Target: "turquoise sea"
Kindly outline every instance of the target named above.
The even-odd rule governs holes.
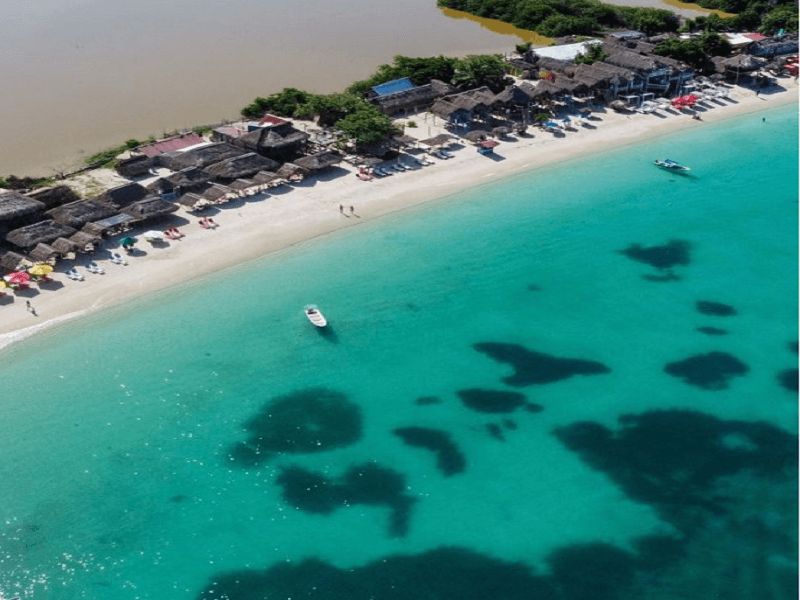
[[[59,326],[0,351],[0,597],[21,599],[444,600],[788,599],[797,597],[798,116],[795,106],[712,124],[499,181],[285,250],[249,264]],[[301,314],[307,303],[317,303],[330,319],[330,331],[320,335]],[[687,176],[659,171],[650,161],[668,156],[693,167]]]

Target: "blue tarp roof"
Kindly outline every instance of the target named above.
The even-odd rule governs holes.
[[[414,88],[416,87],[409,78],[405,77],[405,78],[398,79],[386,82],[373,87],[372,90],[379,96],[387,95]]]

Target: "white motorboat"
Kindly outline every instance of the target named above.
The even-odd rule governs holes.
[[[327,320],[323,314],[316,305],[307,305],[304,310],[306,316],[312,324],[318,327],[322,328],[327,326]]]
[[[667,170],[681,172],[690,170],[690,168],[680,164],[670,159],[663,160],[655,160],[653,161],[655,165]]]

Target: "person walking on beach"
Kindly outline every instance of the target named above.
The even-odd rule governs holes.
[[[339,207],[340,213],[343,214],[344,214],[344,209],[343,205],[340,204]]]
[[[352,206],[348,207],[350,208],[350,213],[353,214],[354,214],[354,207]]]

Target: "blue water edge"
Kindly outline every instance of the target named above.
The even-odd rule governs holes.
[[[252,263],[53,328],[0,352],[3,418],[0,422],[0,597],[41,600],[260,599],[622,600],[648,598],[789,598],[797,596],[797,473],[798,115],[790,107],[713,124],[509,178],[307,243]],[[313,328],[301,311],[309,302],[319,305],[331,323],[325,332]],[[654,158],[671,158],[693,168],[685,176],[657,169]]]

